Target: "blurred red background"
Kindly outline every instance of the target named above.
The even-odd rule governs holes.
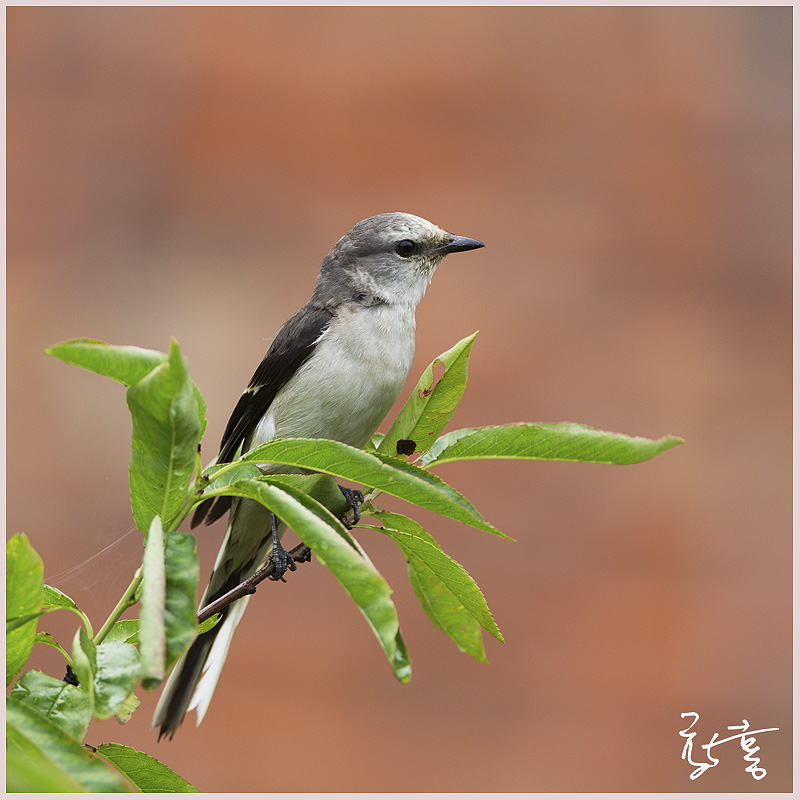
[[[360,539],[391,584],[415,670],[408,687],[395,682],[369,629],[337,582],[317,562],[256,594],[240,627],[207,719],[196,729],[192,715],[173,741],[159,744],[148,726],[157,695],[140,692],[142,707],[127,727],[93,723],[88,740],[126,743],[157,756],[205,792],[782,791],[791,790],[792,562],[791,515],[791,328],[792,8],[11,8],[7,9],[7,222],[8,530],[26,532],[44,559],[46,580],[61,587],[100,625],[128,583],[142,553],[128,505],[129,418],[121,386],[45,357],[45,345],[80,335],[165,350],[175,336],[208,403],[207,459],[213,455],[229,413],[281,322],[306,301],[326,251],[359,219],[385,211],[408,211],[488,246],[444,262],[418,312],[417,356],[408,387],[432,358],[478,328],[468,388],[450,427],[525,421],[573,421],[644,436],[681,435],[686,444],[646,464],[627,467],[533,462],[444,465],[439,472],[517,543],[505,542],[433,515],[418,516],[482,587],[507,642],[487,641],[488,666],[473,662],[432,626],[417,605],[394,545],[365,532]],[[720,764],[693,782],[680,756],[686,711],[699,712],[697,745],[747,717],[753,727],[780,727],[758,739],[767,778],[754,782],[736,742],[715,749]],[[205,580],[223,533],[223,523],[197,532]],[[77,618],[51,614],[41,626],[68,644]],[[37,645],[33,664],[59,676],[65,667],[55,651]]]

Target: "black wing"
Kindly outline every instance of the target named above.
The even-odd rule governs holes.
[[[324,307],[309,304],[295,314],[281,327],[246,389],[240,398],[229,420],[221,441],[218,463],[226,463],[232,461],[239,448],[251,434],[279,391],[311,355],[320,337],[328,327],[334,312]],[[229,511],[233,497],[221,497],[210,499],[199,505],[193,517],[191,527],[196,527],[203,519],[208,526]]]

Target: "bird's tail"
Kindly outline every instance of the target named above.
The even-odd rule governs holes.
[[[187,652],[180,658],[165,685],[153,718],[152,727],[160,727],[159,739],[166,735],[173,736],[188,711],[197,709],[197,725],[201,722],[209,706],[230,646],[236,627],[242,616],[250,597],[246,596],[225,608],[225,617],[214,628],[198,637]]]
[[[197,709],[197,725],[201,722],[209,706],[228,652],[233,635],[250,598],[246,595],[222,610],[220,622],[212,629],[197,637],[189,649],[177,662],[165,685],[151,723],[152,727],[160,727],[159,739],[166,735],[173,736],[188,711]],[[206,591],[200,604],[201,608],[234,588],[264,565],[271,551],[272,537],[269,513],[260,504],[247,500],[236,500],[231,511],[227,531]],[[281,524],[278,529],[280,538],[285,527]]]

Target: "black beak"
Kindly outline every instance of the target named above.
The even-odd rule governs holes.
[[[441,253],[446,254],[476,249],[484,247],[483,243],[475,239],[451,234],[448,242],[433,251],[435,253]]]

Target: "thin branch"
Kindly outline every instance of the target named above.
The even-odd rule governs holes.
[[[111,614],[93,639],[95,645],[99,644],[103,641],[113,625],[121,616],[127,608],[135,604],[136,600],[136,594],[142,582],[142,568],[140,567],[136,572],[132,581],[120,600],[115,607]],[[90,627],[87,631],[91,631]]]
[[[255,593],[257,584],[274,574],[273,560],[269,558],[263,567],[236,587],[201,609],[198,613],[198,622],[202,623],[232,603],[236,600]],[[311,549],[302,543],[289,551],[295,563],[303,563],[311,560]]]

